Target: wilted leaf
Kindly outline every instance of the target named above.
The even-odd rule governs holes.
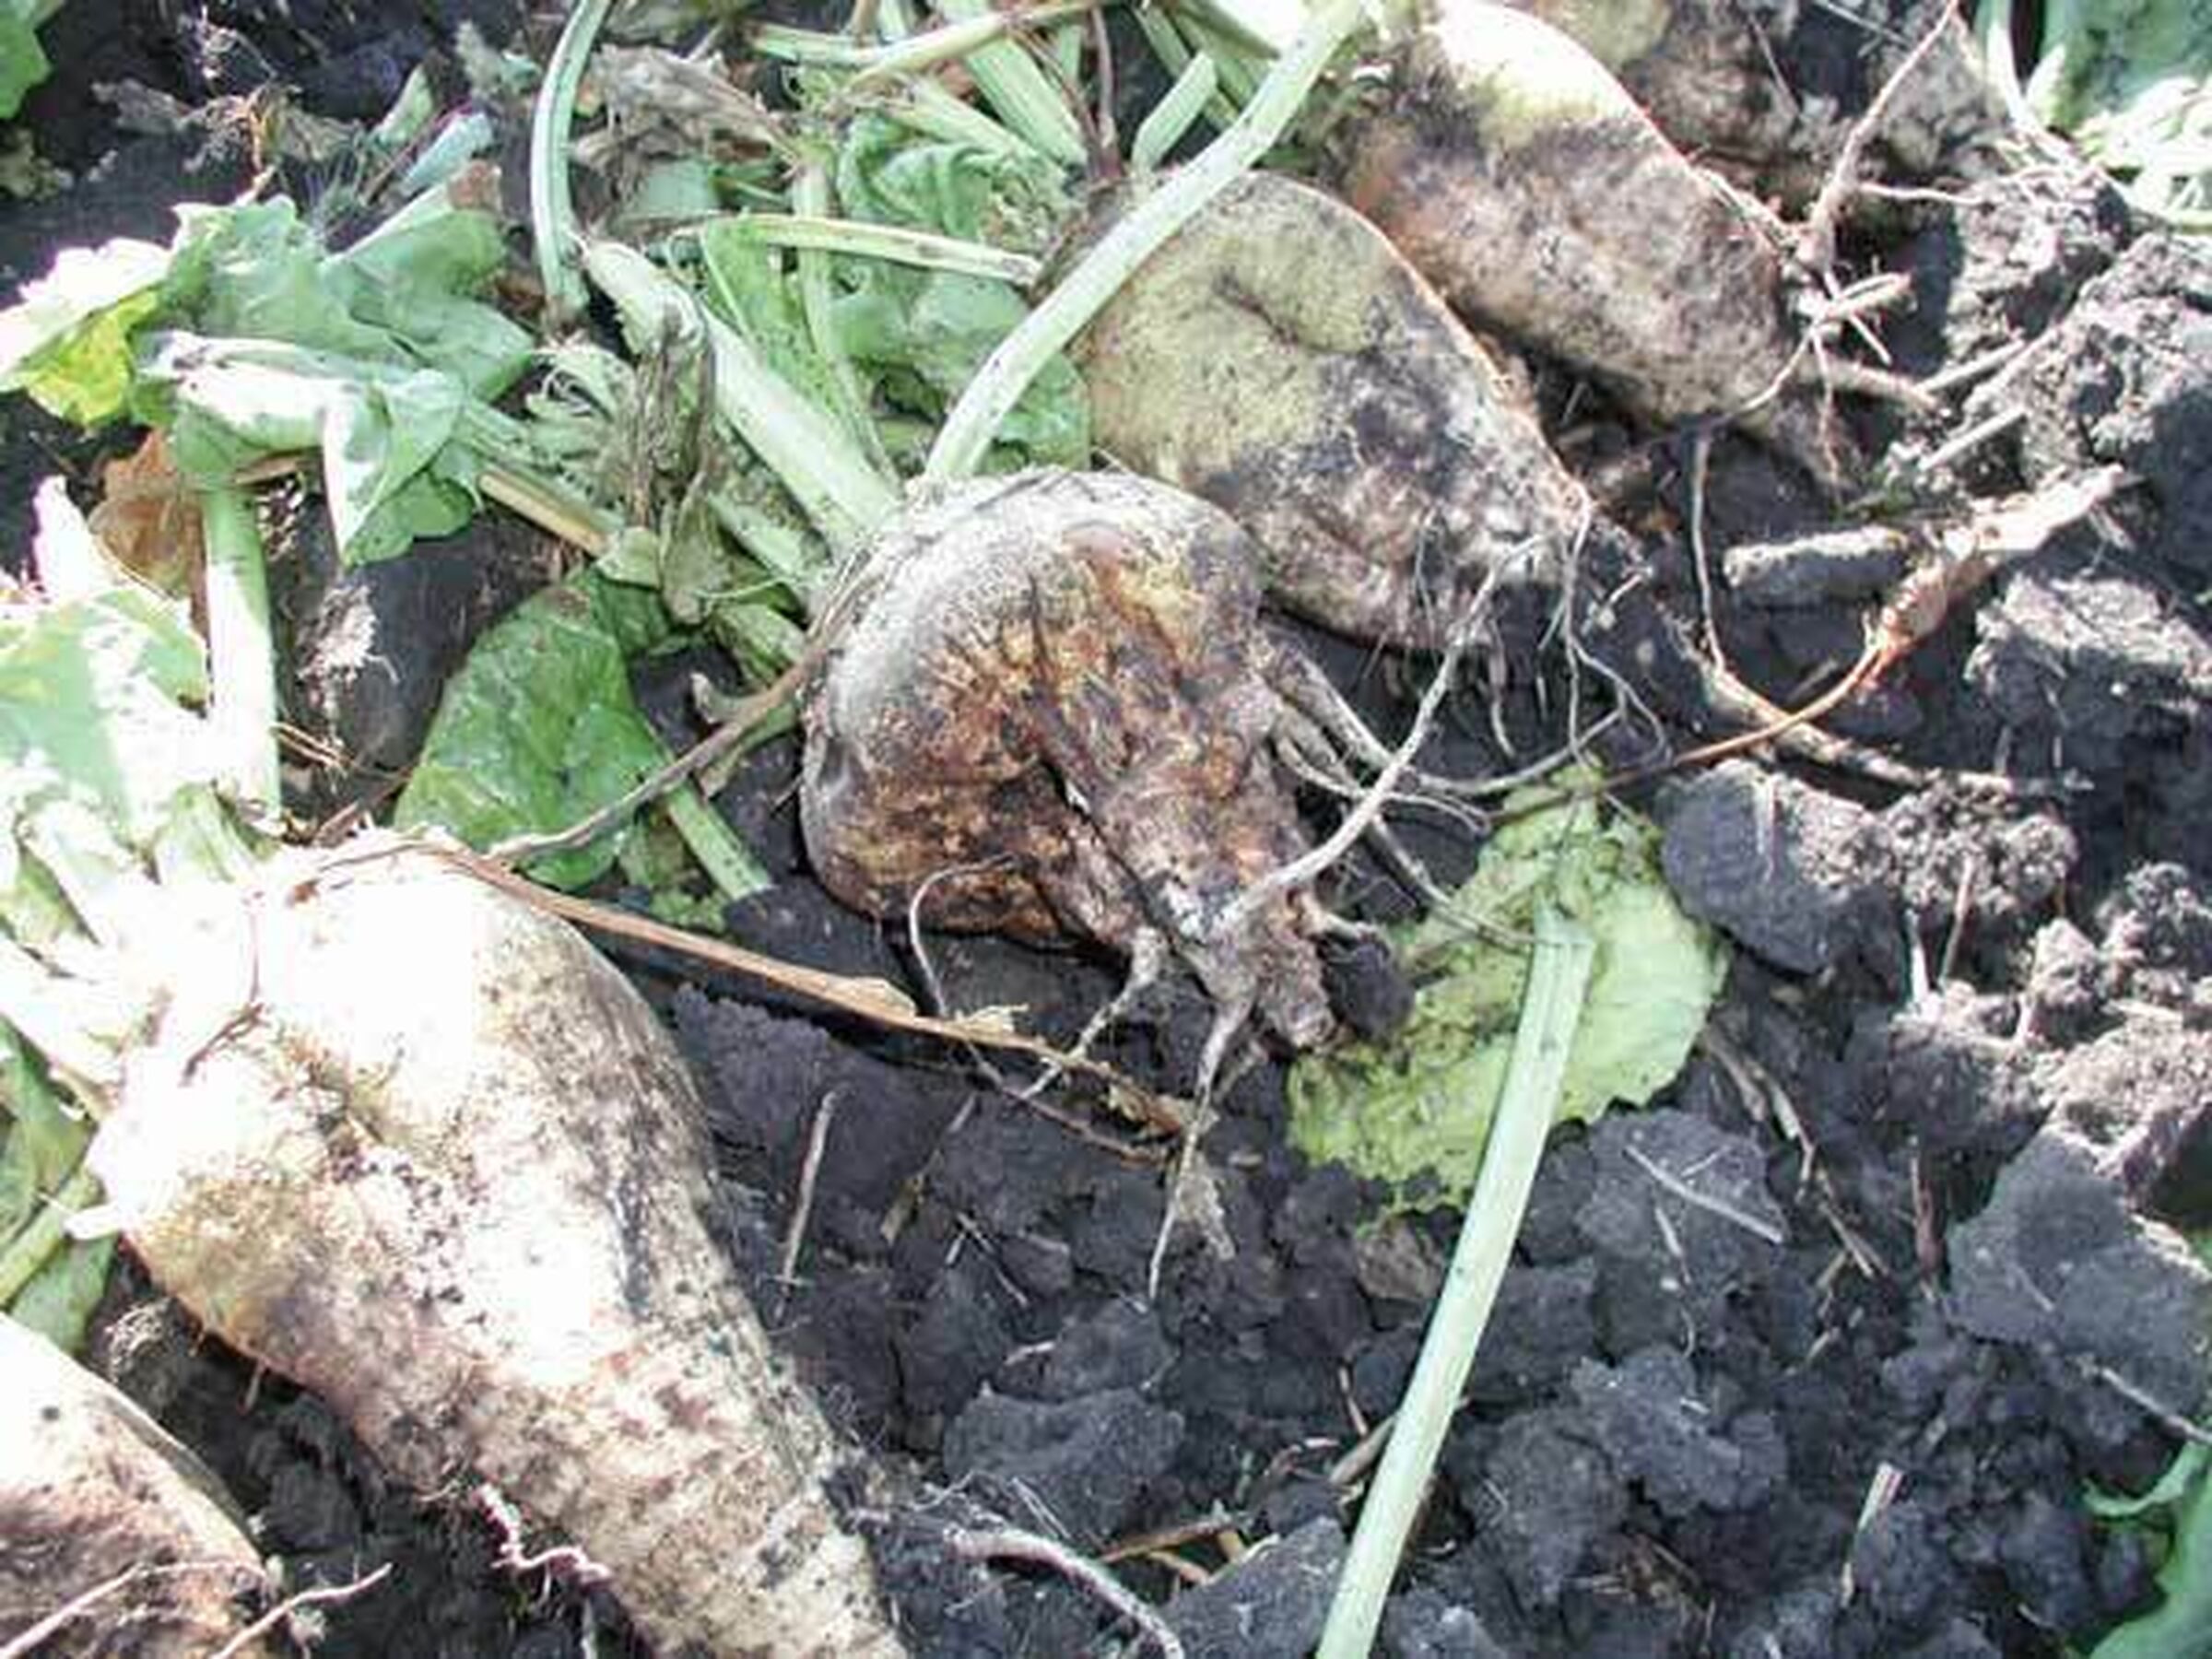
[[[120,584],[96,596],[22,613],[0,613],[0,766],[19,787],[64,789],[93,808],[133,846],[147,845],[159,831],[177,791],[206,775],[205,723],[180,704],[204,702],[208,691],[204,654],[181,607],[140,587]]]
[[[1485,849],[1475,875],[1454,895],[1453,916],[1434,915],[1396,936],[1401,959],[1421,983],[1407,1024],[1388,1042],[1353,1044],[1300,1058],[1290,1077],[1293,1141],[1311,1158],[1341,1162],[1400,1188],[1410,1202],[1444,1202],[1465,1195],[1477,1174],[1510,1053],[1528,970],[1527,939],[1540,901],[1551,902],[1594,935],[1595,959],[1560,1098],[1558,1120],[1594,1119],[1615,1102],[1641,1104],[1673,1078],[1687,1058],[1725,973],[1725,958],[1710,934],[1677,908],[1658,870],[1655,830],[1640,819],[1602,807],[1594,799],[1552,807],[1506,824]]]
[[[402,368],[430,367],[451,373],[477,396],[492,398],[510,384],[528,360],[529,338],[518,325],[472,296],[497,272],[504,254],[497,225],[488,215],[433,199],[411,206],[349,251],[330,254],[286,199],[223,207],[182,207],[175,266],[163,296],[164,321],[207,336],[274,341]]]
[[[113,417],[125,406],[131,382],[130,332],[157,308],[172,257],[168,249],[133,239],[117,239],[94,249],[68,248],[60,253],[48,276],[27,284],[17,305],[0,313],[0,391],[23,390],[52,413],[88,426]]]
[[[153,430],[130,455],[107,463],[102,471],[102,498],[88,516],[91,528],[117,563],[173,597],[189,594],[196,583],[204,559],[200,514],[195,501],[178,477],[164,433]]]
[[[1041,253],[1057,237],[1074,211],[1061,168],[1040,156],[987,149],[971,144],[927,138],[884,116],[865,113],[849,122],[838,159],[837,192],[845,211],[856,218],[904,226],[1025,253]]]
[[[436,369],[406,370],[283,344],[178,335],[161,335],[142,360],[143,386],[164,393],[174,462],[186,481],[209,488],[228,482],[241,466],[272,454],[308,450],[318,452],[336,547],[347,564],[369,563],[405,552],[415,538],[450,534],[465,524],[474,507],[475,453],[456,440],[467,394],[453,377]]]
[[[940,421],[994,350],[1026,317],[1029,308],[1010,286],[985,278],[938,271],[915,270],[877,263],[858,273],[854,289],[837,302],[836,318],[841,342],[853,359],[877,374],[887,398],[934,424]],[[1079,469],[1089,463],[1089,404],[1080,374],[1064,355],[1045,363],[998,429],[999,465],[1052,465]]]

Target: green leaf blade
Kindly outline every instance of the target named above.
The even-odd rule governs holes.
[[[1289,1077],[1292,1141],[1312,1159],[1341,1162],[1391,1186],[1406,1206],[1464,1198],[1480,1170],[1528,976],[1527,938],[1542,906],[1552,905],[1591,933],[1595,948],[1586,1003],[1559,1099],[1558,1121],[1594,1121],[1617,1101],[1641,1105],[1672,1080],[1687,1059],[1725,975],[1725,958],[1715,939],[1677,906],[1658,869],[1656,832],[1639,819],[1606,816],[1588,799],[1514,818],[1491,840],[1474,876],[1456,893],[1453,914],[1432,916],[1398,935],[1401,958],[1422,982],[1406,1028],[1382,1043],[1355,1043],[1300,1059]]]

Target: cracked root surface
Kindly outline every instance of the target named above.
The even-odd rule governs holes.
[[[1228,516],[1181,491],[1131,477],[1038,472],[958,488],[893,528],[877,548],[854,622],[806,697],[802,813],[808,850],[822,883],[850,906],[896,919],[916,904],[924,923],[1050,943],[1088,936],[1128,953],[1147,930],[1163,934],[1227,1015],[1256,1007],[1270,1027],[1295,1045],[1319,1041],[1331,1024],[1317,962],[1292,893],[1223,928],[1218,918],[1242,888],[1304,850],[1301,829],[1268,749],[1280,708],[1265,677],[1275,645],[1259,626],[1258,551]]]

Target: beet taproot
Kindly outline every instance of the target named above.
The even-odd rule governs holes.
[[[1516,340],[1549,351],[1593,373],[1641,415],[1665,424],[1712,417],[1733,418],[1835,490],[1851,463],[1798,346],[1802,333],[1777,241],[1737,194],[1684,158],[1592,53],[1537,17],[1489,0],[1442,0],[1394,53],[1391,88],[1363,112],[1346,138],[1343,192],[1464,314]]]
[[[1743,0],[1511,0],[1515,8],[1535,15],[1581,43],[1615,76],[1673,144],[1711,166],[1747,179],[1783,161],[1806,143],[1801,110],[1777,72],[1762,30],[1779,18],[1748,13]]]
[[[8,1653],[208,1653],[233,1641],[249,1659],[280,1651],[275,1642],[245,1635],[256,1604],[272,1586],[241,1510],[205,1465],[121,1393],[12,1318],[0,1314],[0,1648]]]
[[[1551,579],[1584,511],[1582,493],[1547,447],[1529,397],[1377,229],[1338,200],[1281,175],[1258,173],[1241,181],[1139,269],[1090,327],[1079,348],[1099,448],[1120,463],[1208,500],[1236,519],[1263,548],[1268,595],[1308,620],[1356,638],[1429,648],[1441,643],[1491,578]]]
[[[611,1571],[613,1590],[655,1645],[730,1653],[888,1654],[902,1651],[877,1598],[865,1547],[841,1526],[826,1492],[839,1450],[811,1401],[781,1370],[712,1230],[712,1158],[700,1099],[674,1043],[638,993],[574,931],[427,849],[387,836],[330,853],[278,851],[254,883],[201,888],[189,961],[152,1040],[129,1053],[123,1088],[89,1153],[116,1219],[154,1277],[218,1336],[324,1398],[398,1477],[429,1491],[470,1470]]]
[[[1259,551],[1226,513],[1177,489],[1132,476],[1039,471],[955,487],[892,524],[877,542],[853,615],[804,697],[803,830],[817,876],[841,900],[870,914],[961,930],[994,930],[1041,945],[1090,938],[1138,958],[1157,940],[1187,962],[1220,1010],[1206,1068],[1252,1012],[1294,1047],[1320,1042],[1333,1028],[1302,888],[1227,916],[1245,888],[1305,851],[1304,833],[1270,750],[1283,708],[1269,679],[1277,648],[1260,626]]]

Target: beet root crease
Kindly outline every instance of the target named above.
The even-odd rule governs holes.
[[[1219,1010],[1202,1073],[1253,1013],[1293,1047],[1322,1041],[1333,1026],[1312,935],[1321,913],[1310,892],[1296,886],[1261,904],[1236,904],[1248,888],[1306,851],[1305,836],[1273,752],[1288,708],[1275,688],[1291,654],[1259,623],[1261,556],[1224,512],[1177,489],[1134,477],[1038,472],[958,488],[903,519],[878,542],[849,626],[807,691],[802,818],[817,875],[840,900],[868,913],[1052,944],[1089,937],[1128,954],[1142,968],[1164,947],[1189,965]]]

